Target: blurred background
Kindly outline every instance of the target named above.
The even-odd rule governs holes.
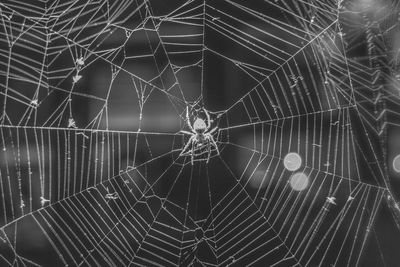
[[[367,266],[396,266],[400,259],[397,250],[400,240],[400,212],[398,201],[400,192],[399,91],[399,2],[386,0],[302,1],[157,1],[11,1],[1,0],[0,77],[1,138],[0,265],[45,266],[80,265],[187,266],[242,265]],[[198,117],[206,119],[203,108],[211,114],[211,126],[218,129],[214,135],[220,155],[213,149],[208,163],[205,155],[196,155],[194,164],[179,153],[191,137],[180,132],[189,130],[186,114],[188,108],[191,124]]]

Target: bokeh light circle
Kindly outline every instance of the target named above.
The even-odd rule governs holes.
[[[268,173],[267,175],[268,170],[257,170],[250,178],[249,182],[251,187],[256,188],[264,188],[268,185],[269,179]]]
[[[393,163],[392,161],[394,171],[397,171],[395,172],[400,173],[400,154],[399,154],[393,159]]]
[[[288,153],[284,158],[284,165],[286,169],[290,171],[294,171],[298,170],[301,166],[302,162],[302,159],[299,154],[298,154],[294,152],[290,152],[292,153]]]
[[[293,174],[290,179],[290,185],[293,190],[297,191],[301,191],[305,190],[308,186],[309,182],[309,178],[308,177],[305,173],[301,172],[296,172],[298,173]]]

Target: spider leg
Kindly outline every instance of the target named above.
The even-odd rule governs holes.
[[[186,117],[187,123],[190,129],[193,133],[196,133],[193,128],[190,121],[189,112],[189,108],[187,105],[186,112]]]
[[[187,151],[189,147],[193,142],[194,136],[191,136],[189,140],[185,146],[181,151],[180,156],[181,156],[187,152],[186,149]]]
[[[210,135],[214,133],[218,128],[219,127],[216,127],[214,128],[208,132]]]
[[[188,134],[189,135],[193,135],[193,133],[187,131],[181,130],[180,133]]]
[[[207,118],[207,127],[205,131],[209,131],[208,130],[211,126],[211,121],[210,116],[207,110],[203,108],[203,110]]]
[[[220,154],[218,147],[213,137],[210,135],[210,137],[211,141],[217,152],[218,157]]]
[[[208,154],[206,163],[208,164],[209,161],[211,156],[211,145],[210,138],[207,138],[207,144]]]
[[[192,143],[191,158],[191,164],[193,167],[194,163],[194,159],[195,145],[197,143],[196,140],[193,140]]]

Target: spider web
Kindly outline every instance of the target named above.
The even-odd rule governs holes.
[[[375,258],[374,267],[389,264],[391,255],[383,248],[379,222],[385,221],[398,234],[400,220],[389,161],[394,155],[389,146],[390,132],[398,128],[398,55],[392,38],[398,30],[398,3],[387,1],[377,4],[373,1],[236,1],[146,1],[58,1],[4,1],[0,3],[1,110],[0,235],[1,246],[0,261],[2,266],[130,266],[255,266],[351,266],[371,264],[370,254]],[[179,130],[187,130],[186,107],[190,109],[190,120],[204,116],[203,107],[210,112],[220,155],[213,153],[208,164],[201,157],[192,165],[189,156],[179,156],[189,137]],[[297,172],[285,168],[285,155],[295,151],[302,159]],[[291,179],[297,174],[304,175],[308,184],[304,190],[295,190]]]

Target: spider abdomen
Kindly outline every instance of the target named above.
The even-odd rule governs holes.
[[[202,144],[205,143],[206,139],[203,134],[197,134],[196,139],[197,142]]]

